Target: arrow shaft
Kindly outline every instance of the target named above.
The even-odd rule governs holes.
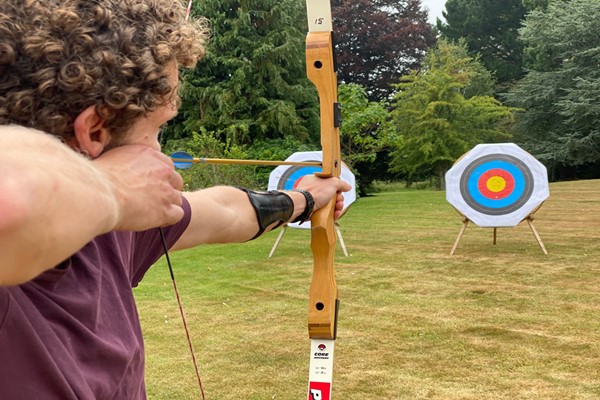
[[[323,163],[316,161],[307,161],[303,162],[299,161],[281,161],[259,160],[224,159],[212,158],[194,158],[190,159],[180,158],[171,158],[173,162],[187,163],[200,164],[227,164],[250,165],[263,165],[267,166],[270,165],[274,166],[283,165],[308,166],[316,166],[321,167]]]

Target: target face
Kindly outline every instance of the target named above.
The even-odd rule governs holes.
[[[279,166],[272,171],[269,178],[268,190],[292,190],[296,188],[304,176],[322,172],[321,167],[315,166]],[[344,192],[344,209],[350,206],[356,200],[355,181],[355,176],[346,165],[342,163],[341,175],[341,179],[347,182],[352,187],[351,192]],[[300,161],[304,162],[313,161],[322,162],[322,153],[319,151],[312,152],[296,152],[286,159],[286,161]],[[288,223],[289,227],[310,229],[310,220],[300,225],[297,223]]]
[[[479,226],[492,227],[515,226],[537,209],[549,195],[547,176],[546,168],[532,156],[514,144],[496,144],[492,145],[479,145],[464,156],[446,173],[446,188],[448,201],[460,212]]]
[[[279,179],[278,178],[276,189],[279,190],[292,190],[296,188],[300,181],[304,176],[322,172],[322,168],[313,166],[291,166],[284,171]],[[302,160],[305,161],[322,161],[320,160]]]

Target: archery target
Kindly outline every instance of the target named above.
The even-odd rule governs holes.
[[[459,160],[446,174],[446,192],[447,200],[461,213],[478,225],[485,227],[494,227],[515,226],[537,209],[549,195],[547,172],[545,167],[531,155],[516,145],[510,143],[506,144],[490,144],[478,145]]]
[[[322,172],[320,166],[279,166],[271,172],[269,179],[268,190],[292,190],[296,188],[300,181],[304,176]],[[344,192],[344,209],[346,209],[356,200],[355,181],[355,176],[343,162],[342,164],[341,175],[341,179],[347,182],[352,187],[351,192]],[[296,152],[286,159],[286,161],[297,161],[306,162],[313,161],[322,162],[322,153],[319,151],[312,152]],[[306,221],[301,225],[297,223],[288,223],[289,227],[310,229],[310,221]]]
[[[284,171],[278,181],[276,189],[279,190],[292,190],[296,188],[300,181],[303,176],[322,172],[322,167],[310,166],[291,166]],[[307,161],[320,161],[318,160],[304,160]]]

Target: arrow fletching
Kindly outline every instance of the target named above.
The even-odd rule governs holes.
[[[179,151],[172,154],[171,158],[174,162],[175,167],[178,169],[187,169],[193,166],[193,157],[189,154],[187,152]]]

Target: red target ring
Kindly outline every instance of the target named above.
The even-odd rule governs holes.
[[[508,196],[512,193],[515,187],[515,180],[511,173],[503,169],[495,168],[483,173],[478,180],[477,186],[481,194],[486,198],[494,200],[506,198]]]

